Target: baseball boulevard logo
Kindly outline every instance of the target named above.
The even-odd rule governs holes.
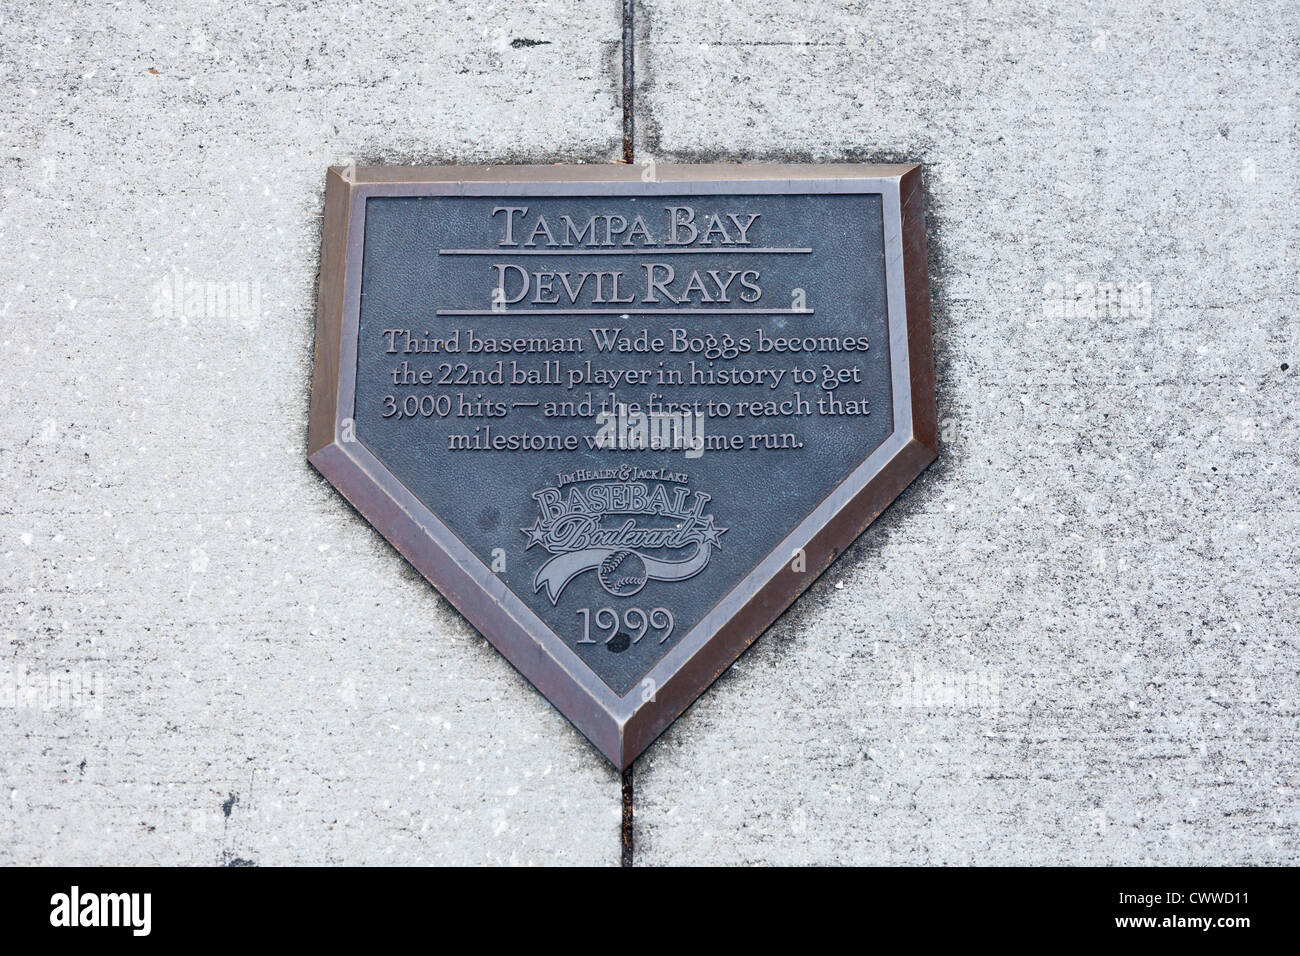
[[[535,592],[544,589],[554,605],[568,584],[579,575],[593,569],[601,586],[614,597],[629,597],[641,591],[648,581],[684,581],[703,571],[726,529],[715,526],[713,516],[703,513],[712,496],[685,488],[686,476],[632,467],[561,476],[560,484],[533,493],[541,513],[532,526],[521,530],[529,537],[525,551],[539,544],[552,555],[537,572],[534,581]]]

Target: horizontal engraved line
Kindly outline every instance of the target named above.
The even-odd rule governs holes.
[[[741,314],[770,315],[814,315],[814,309],[654,309],[624,308],[620,309],[528,309],[471,310],[439,309],[435,313],[440,316],[563,315],[622,315],[626,314],[651,315],[718,315]]]
[[[439,255],[553,256],[611,255],[705,254],[807,254],[812,252],[811,248],[755,248],[741,247],[737,248],[705,247],[664,249],[659,248],[609,249],[538,249],[526,250],[505,247],[492,249],[440,249]]]

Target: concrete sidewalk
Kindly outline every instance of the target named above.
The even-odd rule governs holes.
[[[677,0],[640,3],[639,159],[908,159],[927,165],[942,458],[640,763],[638,782],[639,860],[651,862],[1074,863],[1285,863],[1297,860],[1298,583],[1295,334],[1297,13],[1292,5],[1203,5],[1199,12],[1152,3],[698,4]],[[1152,290],[1114,310],[1082,283]]]
[[[7,502],[0,516],[0,621],[6,670],[27,667],[33,682],[66,671],[103,682],[93,706],[21,707],[0,714],[0,860],[30,863],[616,863],[620,805],[617,774],[304,461],[324,169],[339,162],[609,161],[622,153],[616,80],[621,24],[615,4],[391,6],[366,17],[352,4],[277,5],[181,2],[140,14],[105,2],[81,6],[74,21],[49,3],[20,4],[2,23],[4,78],[3,337],[6,374],[0,448]],[[203,284],[196,302],[172,293],[176,278]],[[205,296],[243,282],[242,295]]]
[[[1300,21],[1293,4],[1013,3],[635,3],[635,161],[902,159],[926,164],[943,457],[636,765],[637,863],[1294,863],[1300,855],[1297,508],[1295,115]],[[0,194],[0,346],[8,369],[0,412],[0,704],[0,839],[2,863],[617,863],[618,774],[303,461],[324,169],[340,162],[613,162],[624,156],[620,0],[460,4],[155,4],[145,13],[94,0],[72,17],[48,4],[12,3],[0,16],[0,146],[8,174]]]

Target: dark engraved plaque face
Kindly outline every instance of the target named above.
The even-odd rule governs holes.
[[[370,170],[329,177],[311,437],[313,463],[615,763],[626,766],[792,600],[935,455],[919,174],[915,167],[682,167],[644,183],[626,167]]]
[[[498,554],[499,577],[618,695],[625,694],[893,429],[881,201],[874,195],[667,196],[510,199],[512,244],[504,247],[506,216],[497,197],[374,197],[366,203],[355,419],[357,438],[488,566]],[[702,222],[716,223],[706,247]]]

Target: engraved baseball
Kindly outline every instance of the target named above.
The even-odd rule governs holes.
[[[647,583],[647,574],[645,564],[635,552],[628,550],[618,550],[605,557],[598,570],[599,581],[608,592],[616,596],[625,597],[638,593]]]

